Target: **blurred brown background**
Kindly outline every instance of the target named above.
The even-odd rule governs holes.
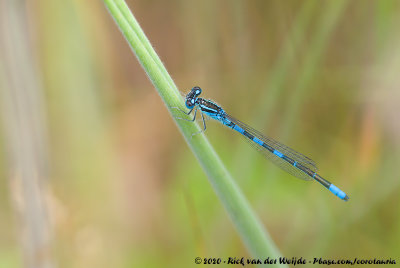
[[[0,87],[1,91],[0,218],[0,267],[21,267],[33,258],[51,267],[192,267],[195,257],[249,256],[247,251],[213,191],[203,171],[185,143],[162,102],[101,1],[21,1],[1,0]],[[235,117],[314,159],[318,163],[321,174],[350,195],[350,202],[343,202],[315,183],[306,183],[292,178],[256,153],[239,135],[216,123],[208,121],[207,136],[254,208],[284,256],[351,259],[357,258],[399,258],[400,224],[399,201],[400,125],[398,115],[400,100],[399,80],[400,60],[400,1],[278,1],[212,1],[135,1],[127,2],[183,95],[195,85],[201,86],[205,97],[216,101]],[[41,246],[41,256],[28,256]]]

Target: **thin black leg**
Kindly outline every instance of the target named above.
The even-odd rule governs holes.
[[[203,124],[204,128],[203,131],[207,130],[206,129],[206,125],[203,113],[201,113]]]
[[[191,122],[195,121],[197,113],[197,107],[192,108],[188,113],[187,113],[180,109],[176,107],[171,107],[174,108],[178,109],[182,112],[187,115],[191,115],[189,114],[194,110],[195,110],[193,119],[188,119],[179,117],[175,117],[175,118]]]
[[[172,109],[176,109],[183,113],[187,115],[191,115],[190,114],[196,107],[193,108],[188,112],[187,113],[183,110],[178,107],[171,107]]]
[[[192,139],[193,137],[193,136],[201,133],[205,131],[206,129],[206,125],[203,113],[201,113],[202,120],[203,122],[203,127],[205,127],[201,130],[197,132],[192,134],[191,137]],[[197,113],[197,110],[196,111]]]

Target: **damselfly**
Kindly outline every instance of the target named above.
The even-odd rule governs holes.
[[[205,115],[220,122],[224,125],[240,133],[260,152],[267,158],[272,161],[282,169],[292,175],[303,180],[315,180],[341,199],[346,201],[350,198],[343,191],[322,177],[317,172],[317,168],[315,162],[309,158],[284,145],[277,141],[265,136],[256,130],[229,115],[218,105],[210,100],[205,99],[198,97],[202,92],[201,87],[193,87],[191,91],[186,95],[185,104],[190,111],[187,113],[181,110],[185,114],[190,115],[194,111],[193,119],[183,119],[189,121],[195,121],[197,112],[199,109],[203,123],[203,130],[199,132],[206,131],[206,126],[204,116]]]

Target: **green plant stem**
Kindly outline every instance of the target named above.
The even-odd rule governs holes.
[[[279,251],[244,197],[242,193],[235,183],[208,141],[203,134],[194,136],[192,139],[191,134],[201,129],[197,124],[190,124],[182,120],[177,120],[173,114],[176,111],[171,107],[183,107],[183,102],[181,96],[174,83],[131,12],[126,4],[123,0],[103,0],[115,21],[130,45],[133,51],[166,105],[190,147],[205,171],[216,193],[223,204],[240,235],[247,247],[254,257],[263,258],[269,257],[276,258],[281,255]]]

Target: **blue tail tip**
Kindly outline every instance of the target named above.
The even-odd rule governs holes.
[[[329,189],[333,194],[337,196],[341,199],[345,201],[348,201],[349,199],[349,197],[341,190],[337,187],[335,185],[331,184],[329,188]]]

